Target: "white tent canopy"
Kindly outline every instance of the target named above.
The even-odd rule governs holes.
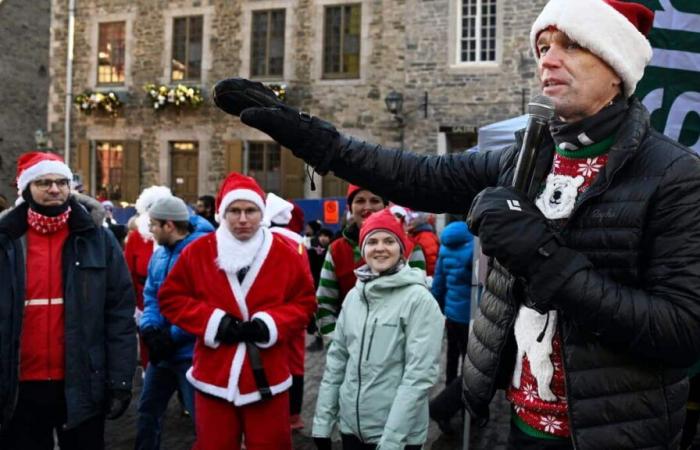
[[[503,148],[514,143],[515,139],[514,134],[517,131],[526,127],[528,115],[524,115],[483,126],[478,131],[478,150],[494,150]]]

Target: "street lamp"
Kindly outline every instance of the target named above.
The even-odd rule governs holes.
[[[423,101],[418,105],[416,109],[409,111],[405,114],[403,112],[403,106],[404,98],[402,93],[392,90],[386,96],[384,100],[387,110],[397,122],[399,129],[399,135],[400,147],[403,148],[404,142],[404,131],[406,119],[406,115],[417,110],[422,110],[424,118],[427,118],[428,100],[428,91],[424,92]]]

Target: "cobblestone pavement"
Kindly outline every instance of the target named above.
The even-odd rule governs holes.
[[[305,390],[302,416],[306,427],[302,430],[293,434],[294,450],[316,450],[310,434],[318,387],[321,379],[325,362],[325,352],[307,352],[306,357]],[[471,436],[470,449],[481,450],[494,450],[505,449],[508,434],[509,416],[508,404],[500,392],[491,406],[491,422],[483,429],[472,430]],[[136,431],[137,408],[141,385],[141,370],[138,369],[136,376],[132,403],[124,416],[115,421],[108,421],[106,428],[107,450],[133,450]],[[178,401],[174,397],[170,403],[165,417],[161,449],[166,450],[186,450],[191,448],[194,441],[193,425],[188,417],[182,414]],[[462,420],[457,416],[453,421],[453,428],[461,432],[450,436],[442,435],[434,422],[430,424],[428,440],[424,448],[432,450],[462,450]],[[434,396],[444,385],[442,380],[434,390]],[[334,449],[341,449],[339,443],[334,443]]]

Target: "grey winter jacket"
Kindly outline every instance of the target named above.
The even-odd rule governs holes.
[[[319,390],[312,434],[316,437],[329,437],[337,422],[342,433],[353,434],[364,442],[377,444],[380,450],[402,450],[405,445],[418,445],[426,442],[428,426],[428,396],[430,388],[438,381],[439,362],[444,323],[444,319],[427,286],[425,272],[405,265],[399,272],[364,283],[360,279],[346,297],[334,331],[333,339],[327,355],[326,367]]]
[[[72,428],[89,418],[104,413],[107,389],[131,389],[136,360],[136,333],[134,319],[135,298],[131,280],[119,244],[108,230],[94,223],[88,211],[71,197],[72,210],[68,223],[70,233],[64,245],[62,258],[64,293],[65,347],[65,391],[67,406],[67,428]],[[0,427],[9,423],[16,405],[18,388],[19,364],[19,348],[25,297],[25,265],[22,238],[27,228],[27,205],[23,204],[3,216],[0,222]]]
[[[490,263],[486,286],[470,338],[463,374],[466,404],[473,414],[483,419],[488,418],[488,406],[497,388],[508,387],[515,358],[512,328],[519,304],[537,299],[558,310],[573,444],[579,449],[659,449],[678,448],[688,389],[687,368],[700,358],[700,159],[692,151],[651,129],[648,113],[638,100],[630,99],[630,107],[610,149],[608,162],[586,193],[581,194],[562,234],[566,246],[554,262],[541,269],[552,276],[531,285],[522,285],[495,262]],[[487,186],[510,186],[522,134],[518,134],[518,143],[501,151],[435,156],[421,156],[397,150],[388,150],[340,136],[324,160],[336,175],[395,202],[416,209],[437,212],[466,213],[475,195]],[[542,182],[551,168],[553,143],[548,135],[540,148],[534,178]],[[309,155],[308,160],[320,161],[319,155]]]

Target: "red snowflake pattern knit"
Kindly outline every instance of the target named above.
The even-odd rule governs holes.
[[[31,208],[28,210],[27,219],[29,225],[41,234],[49,234],[57,231],[65,226],[70,216],[71,208],[69,207],[65,212],[54,217],[45,216],[32,210]]]
[[[554,369],[550,388],[553,394],[557,397],[557,401],[545,401],[539,397],[537,381],[531,370],[527,356],[523,357],[522,371],[520,379],[520,388],[515,388],[512,384],[508,389],[507,396],[519,418],[526,424],[538,431],[561,437],[570,437],[570,428],[568,418],[564,374],[562,359],[562,344],[558,331],[553,336],[550,359]],[[537,205],[548,218],[566,220],[573,209],[577,196],[588,189],[607,162],[607,153],[581,158],[574,158],[555,153],[552,169],[544,189],[537,199]]]

